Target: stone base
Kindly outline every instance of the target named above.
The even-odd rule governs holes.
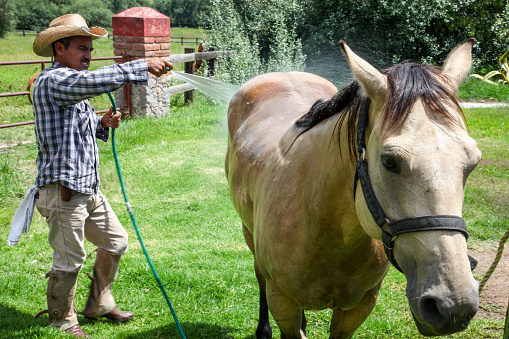
[[[129,112],[131,117],[142,116],[152,116],[165,117],[170,115],[170,89],[171,75],[164,75],[158,78],[157,78],[149,74],[148,85],[131,85],[131,112]],[[126,106],[124,102],[123,87],[115,92],[115,99],[118,107],[122,107]]]

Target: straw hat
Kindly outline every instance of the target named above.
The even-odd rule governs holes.
[[[55,19],[50,23],[49,28],[39,34],[36,38],[33,45],[33,50],[37,55],[47,57],[52,57],[53,55],[52,43],[60,39],[73,36],[89,36],[95,39],[108,36],[108,32],[104,28],[98,27],[93,27],[89,28],[82,16],[78,14],[66,14]]]

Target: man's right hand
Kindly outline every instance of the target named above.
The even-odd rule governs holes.
[[[173,64],[170,62],[164,59],[156,57],[152,58],[147,58],[146,60],[148,68],[148,71],[152,74],[158,77],[164,74],[170,73],[168,72],[173,69]]]

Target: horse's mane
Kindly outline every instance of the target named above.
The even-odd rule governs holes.
[[[387,98],[382,129],[386,131],[400,128],[405,121],[411,109],[417,100],[421,99],[425,102],[438,114],[453,122],[453,118],[444,106],[443,101],[451,103],[457,107],[459,111],[463,115],[455,94],[448,89],[453,87],[444,85],[449,83],[449,79],[440,73],[440,69],[430,65],[423,65],[409,62],[405,62],[393,66],[383,71],[388,80]],[[296,121],[295,126],[302,129],[297,138],[324,120],[337,114],[341,114],[335,128],[338,132],[338,142],[340,142],[339,132],[346,119],[350,154],[354,155],[356,151],[356,137],[357,119],[360,105],[364,96],[360,85],[356,80],[339,90],[330,100],[319,100],[315,102],[308,112]]]

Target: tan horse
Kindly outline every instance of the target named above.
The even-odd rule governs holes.
[[[424,335],[442,335],[464,330],[478,309],[478,285],[471,273],[467,255],[466,230],[443,227],[439,221],[444,216],[452,216],[454,223],[461,221],[464,187],[468,175],[480,160],[481,154],[474,140],[468,136],[455,94],[471,63],[471,50],[476,39],[469,39],[458,45],[449,55],[441,69],[411,63],[399,64],[381,73],[354,53],[341,41],[344,53],[356,80],[339,91],[328,81],[315,75],[300,72],[263,74],[244,84],[231,100],[228,113],[229,135],[226,170],[232,201],[242,220],[245,239],[254,256],[256,276],[260,287],[260,318],[256,334],[258,338],[272,338],[268,315],[269,309],[280,329],[282,338],[306,338],[304,310],[333,309],[329,338],[349,338],[370,314],[375,304],[381,283],[390,266],[381,241],[383,234],[388,235],[394,261],[406,276],[409,305],[419,330]],[[361,103],[370,98],[365,134],[366,151],[359,150],[362,162],[370,163],[367,169],[375,198],[385,213],[383,221],[377,225],[368,206],[365,189],[356,179],[355,150],[357,122]],[[391,227],[403,219],[401,234],[394,236]],[[423,224],[410,233],[403,233],[418,223]]]

